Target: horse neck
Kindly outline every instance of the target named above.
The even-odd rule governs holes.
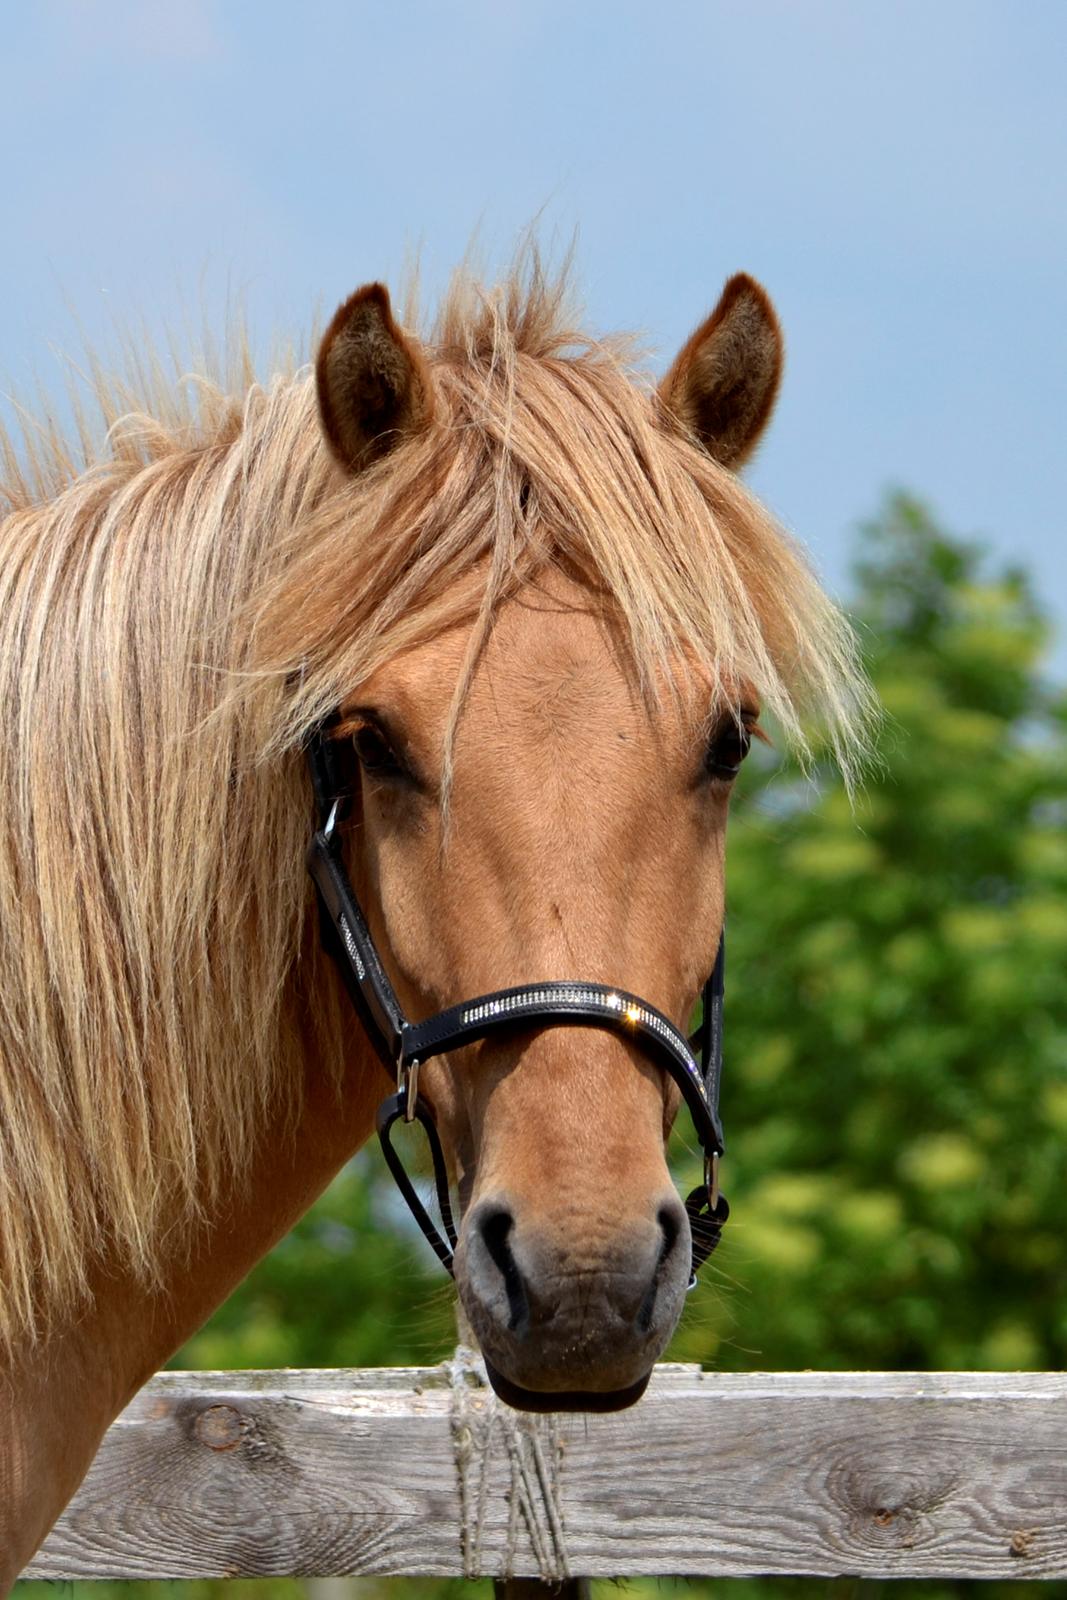
[[[297,1122],[268,1124],[250,1167],[214,1203],[186,1252],[163,1266],[159,1286],[150,1288],[103,1261],[95,1272],[91,1304],[0,1373],[0,1595],[14,1582],[84,1477],[108,1426],[146,1380],[177,1350],[303,1213],[369,1134],[384,1078],[368,1047],[361,1040],[341,1083],[335,1084],[309,1064]]]

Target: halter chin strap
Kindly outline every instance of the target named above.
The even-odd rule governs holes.
[[[333,743],[323,729],[312,740],[307,754],[320,822],[307,852],[308,869],[318,891],[324,944],[336,962],[349,995],[383,1064],[396,1074],[397,1090],[378,1109],[377,1128],[386,1162],[420,1228],[446,1270],[452,1272],[457,1237],[450,1204],[447,1169],[432,1110],[418,1096],[418,1073],[421,1063],[501,1031],[523,1026],[574,1025],[601,1027],[637,1041],[674,1078],[688,1107],[704,1154],[704,1182],[685,1199],[692,1232],[692,1277],[716,1247],[730,1209],[718,1189],[718,1162],[724,1148],[718,1105],[722,1061],[723,941],[703,993],[703,1018],[697,1033],[688,1041],[667,1017],[638,996],[597,983],[550,981],[500,990],[451,1006],[420,1022],[408,1021],[382,964],[344,866],[338,829],[344,796]],[[400,1121],[421,1123],[431,1148],[436,1192],[446,1236],[435,1227],[391,1142],[391,1129]]]

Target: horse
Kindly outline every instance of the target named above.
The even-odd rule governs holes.
[[[731,782],[765,715],[801,749],[813,727],[848,775],[861,761],[870,701],[850,629],[793,544],[736,476],[767,426],[782,371],[782,333],[766,292],[737,274],[656,386],[638,368],[628,342],[579,332],[564,283],[533,256],[490,290],[459,274],[422,336],[397,322],[386,288],[372,283],[345,300],[321,340],[313,369],[211,388],[186,407],[149,375],[136,401],[99,373],[91,380],[110,424],[107,446],[84,466],[60,430],[44,425],[18,460],[9,440],[0,542],[0,1456],[0,1581],[9,1587],[77,1487],[114,1416],[307,1208],[367,1137],[390,1077],[353,1016],[321,932],[303,860],[313,819],[304,751],[324,727],[348,785],[341,849],[393,988],[413,1018],[493,988],[576,976],[638,994],[682,1028],[714,960],[723,922],[725,833]],[[678,1321],[689,1275],[689,1225],[664,1160],[678,1089],[639,1041],[600,1028],[529,1026],[499,1032],[424,1065],[418,1093],[433,1110],[461,1208],[455,1275],[461,1308],[511,1403],[563,1408],[620,1405],[638,1392]]]

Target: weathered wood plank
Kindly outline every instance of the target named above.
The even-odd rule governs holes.
[[[639,1406],[618,1416],[542,1418],[537,1436],[545,1461],[553,1450],[570,1570],[587,1576],[802,1574],[978,1578],[1067,1577],[1067,1376],[1052,1374],[712,1374],[664,1368]],[[455,1452],[458,1441],[467,1449],[467,1505],[479,1527],[466,1526],[482,1572],[506,1572],[512,1476],[499,1418],[489,1452],[477,1449],[492,1401],[483,1391],[466,1390],[462,1440],[456,1432],[452,1395],[443,1369],[159,1375],[113,1426],[82,1489],[24,1576],[46,1578],[463,1573],[463,1514]],[[526,1525],[512,1526],[516,1573],[540,1571]],[[485,1467],[484,1515],[478,1520],[476,1486]]]

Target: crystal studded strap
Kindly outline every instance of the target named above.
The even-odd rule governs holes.
[[[693,1118],[702,1147],[709,1154],[722,1154],[723,1140],[717,1106],[707,1093],[704,1076],[684,1036],[666,1016],[635,995],[601,985],[562,981],[513,988],[478,997],[442,1011],[424,1022],[402,1027],[402,1063],[408,1063],[459,1048],[499,1030],[537,1024],[598,1026],[639,1040],[657,1056],[678,1085]]]

